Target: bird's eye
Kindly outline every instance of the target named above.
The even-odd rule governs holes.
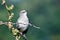
[[[24,13],[26,12],[21,12]]]

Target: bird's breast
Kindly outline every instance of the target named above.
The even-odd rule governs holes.
[[[29,21],[27,17],[22,17],[24,18],[20,18],[18,19],[18,23],[22,23],[27,24],[29,23]]]

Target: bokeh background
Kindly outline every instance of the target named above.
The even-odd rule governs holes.
[[[12,20],[14,22],[16,22],[19,16],[19,12],[24,9],[28,11],[28,17],[30,21],[30,23],[31,23],[35,25],[40,27],[40,30],[37,29],[29,26],[29,29],[27,35],[26,33],[28,40],[60,40],[60,0],[6,0],[8,6],[10,6],[12,3],[14,5],[14,9],[12,11],[14,14],[14,16]],[[6,25],[1,25],[0,28],[0,40],[15,40],[15,39],[12,34],[9,30],[8,27],[4,26]],[[0,1],[0,21],[8,21],[8,14],[5,8],[1,3],[2,3],[1,0]],[[22,38],[19,40],[24,40]],[[15,26],[14,25],[14,27],[15,27]]]

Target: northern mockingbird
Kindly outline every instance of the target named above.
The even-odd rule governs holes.
[[[21,35],[22,35],[25,40],[27,40],[26,36],[24,35],[27,33],[29,22],[27,15],[27,11],[25,10],[21,10],[23,11],[20,11],[18,20],[17,21],[16,26],[18,30],[19,30]]]
[[[20,31],[20,35],[22,35],[25,40],[27,40],[26,36],[24,35],[26,34],[28,29],[28,25],[32,26],[39,29],[41,28],[34,26],[36,25],[31,25],[33,24],[29,23],[29,20],[27,16],[27,11],[26,10],[22,10],[21,12],[20,10],[18,21],[17,19],[16,26],[19,31]]]

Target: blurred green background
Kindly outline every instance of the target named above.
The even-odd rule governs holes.
[[[29,26],[29,29],[27,35],[26,33],[28,40],[60,40],[60,0],[6,0],[8,6],[10,6],[12,3],[14,5],[14,9],[11,11],[14,13],[13,22],[16,22],[19,16],[18,17],[20,10],[24,10],[22,9],[28,10],[28,15],[30,22],[31,23],[35,25],[40,27],[40,30],[34,28]],[[12,34],[9,30],[8,27],[4,26],[6,25],[1,25],[0,28],[0,40],[15,40]],[[1,3],[2,3],[1,0],[0,1],[0,21],[8,21],[8,13],[5,8]],[[22,38],[19,40],[24,40]],[[15,26],[14,25],[14,27],[15,27]]]

